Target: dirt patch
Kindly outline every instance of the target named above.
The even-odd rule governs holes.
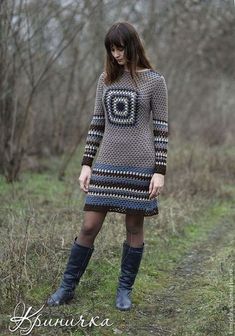
[[[224,218],[208,232],[206,239],[201,240],[196,242],[189,251],[185,254],[181,260],[173,270],[169,272],[167,287],[160,293],[155,293],[147,299],[150,303],[138,310],[137,315],[140,319],[144,316],[149,317],[149,324],[138,327],[138,334],[132,326],[127,335],[161,335],[165,336],[182,335],[194,335],[196,334],[180,333],[184,329],[180,325],[182,322],[182,314],[186,310],[188,316],[183,319],[189,321],[194,318],[194,313],[198,308],[197,297],[193,297],[187,298],[187,293],[191,293],[193,288],[198,285],[194,278],[204,279],[203,277],[208,271],[205,267],[205,262],[214,257],[218,251],[226,247],[227,243],[231,241],[231,237],[235,237],[235,229],[233,224],[235,221],[235,216],[228,218]],[[151,325],[153,319],[160,322]],[[195,302],[195,306],[189,306],[191,301]],[[209,333],[202,333],[196,335],[209,335]],[[219,335],[223,335],[222,329]],[[201,290],[199,285],[198,290]]]
[[[233,216],[233,221],[226,219],[226,218],[215,227],[209,231],[206,241],[200,242],[193,246],[192,250],[187,253],[180,263],[172,272],[172,276],[189,277],[196,275],[200,275],[204,274],[205,270],[203,264],[208,258],[214,255],[219,248],[223,248],[226,244],[227,238],[231,233],[234,229],[235,216]]]

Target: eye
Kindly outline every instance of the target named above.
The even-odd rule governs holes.
[[[118,47],[117,50],[122,51],[124,50],[124,47]],[[113,48],[111,48],[111,52],[114,52],[116,50]]]

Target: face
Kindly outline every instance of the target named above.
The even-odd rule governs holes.
[[[123,65],[126,63],[124,52],[124,47],[116,47],[114,44],[111,48],[111,52],[113,57],[115,58],[118,63],[118,64]]]

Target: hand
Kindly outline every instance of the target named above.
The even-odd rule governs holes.
[[[149,199],[151,199],[157,197],[160,193],[164,185],[164,175],[158,173],[154,173],[151,179],[149,187],[149,194],[150,192]]]
[[[91,167],[87,165],[83,165],[82,168],[80,175],[78,181],[79,179],[80,184],[80,188],[85,192],[87,193],[88,191],[88,189],[90,181],[91,175]]]

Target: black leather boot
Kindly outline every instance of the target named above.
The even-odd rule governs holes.
[[[51,295],[47,301],[47,306],[56,306],[61,305],[67,303],[73,299],[75,292],[75,288],[78,283],[88,264],[91,256],[94,250],[94,246],[88,247],[83,246],[76,243],[77,236],[74,241],[64,274],[60,286],[55,293]]]
[[[138,272],[143,253],[144,249],[144,241],[142,247],[133,247],[129,246],[125,240],[123,246],[122,258],[121,267],[121,271],[119,277],[119,282],[117,290],[116,299],[116,307],[120,310],[130,310],[132,305],[131,300],[131,295],[132,287],[135,281],[136,276]]]

